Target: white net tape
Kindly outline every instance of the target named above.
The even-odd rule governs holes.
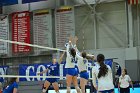
[[[0,39],[1,42],[5,42],[14,44],[23,45],[29,46],[33,47],[46,49],[51,50],[64,51],[66,51],[61,49],[55,48],[53,48],[41,46],[37,45],[31,44],[20,42],[8,40]]]

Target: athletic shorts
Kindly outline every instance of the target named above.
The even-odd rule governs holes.
[[[99,91],[99,92],[104,93],[111,93],[115,90],[114,89],[110,89],[110,90]]]
[[[59,82],[57,81],[60,79],[57,78],[47,78],[46,80],[51,83]]]
[[[73,76],[77,76],[78,74],[78,73],[77,69],[73,68],[67,68],[67,74]]]
[[[83,78],[87,80],[89,79],[89,75],[87,71],[82,71],[84,72],[80,72],[80,78]]]

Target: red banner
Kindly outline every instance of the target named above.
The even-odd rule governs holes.
[[[25,12],[17,12],[12,14],[12,40],[14,41],[28,43],[30,44],[30,13],[27,11],[23,11]],[[32,47],[22,45],[12,44],[12,49],[13,53],[25,53],[30,52],[31,48]]]
[[[137,5],[139,3],[138,0],[128,0],[128,4],[132,4],[132,5],[136,4]]]

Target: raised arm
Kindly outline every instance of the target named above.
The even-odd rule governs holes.
[[[62,55],[60,57],[58,63],[60,64],[61,63],[65,53],[65,50]]]
[[[69,50],[70,46],[69,43],[66,43],[65,47],[66,45],[66,50],[67,56],[71,54],[69,54]]]
[[[77,36],[76,35],[73,39],[73,42],[74,46],[73,46],[76,51],[76,57],[79,58],[84,58],[80,56],[80,52],[77,47],[76,45],[78,40]]]
[[[79,59],[83,59],[83,57],[82,57],[80,52],[79,51],[76,46],[74,47],[76,51],[76,57]]]

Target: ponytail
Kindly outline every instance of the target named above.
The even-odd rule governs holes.
[[[70,48],[70,53],[75,59],[76,53],[76,52],[74,48]]]
[[[99,71],[98,78],[105,77],[105,76],[108,72],[108,68],[107,67],[104,63],[105,58],[103,54],[99,54],[97,57],[97,60],[100,65]]]

